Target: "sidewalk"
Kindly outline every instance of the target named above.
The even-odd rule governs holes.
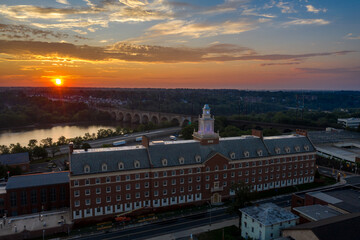
[[[155,237],[147,239],[148,240],[166,240],[185,239],[190,239],[191,234],[193,235],[205,232],[212,230],[220,229],[228,226],[232,226],[233,225],[238,226],[239,220],[238,222],[238,218],[233,218],[235,219],[227,220],[222,222],[216,223],[210,225],[206,225],[199,227],[178,232],[176,232]]]

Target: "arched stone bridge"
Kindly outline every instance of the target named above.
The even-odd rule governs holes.
[[[170,122],[178,124],[180,126],[182,126],[198,119],[195,117],[188,115],[168,113],[156,112],[137,110],[133,110],[122,108],[98,107],[94,107],[99,111],[109,112],[112,116],[114,118],[118,121],[145,124],[149,122],[156,124],[163,122]]]

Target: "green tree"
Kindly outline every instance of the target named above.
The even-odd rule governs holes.
[[[59,145],[63,145],[67,144],[67,140],[65,136],[61,136],[58,138],[57,145],[61,146]]]
[[[31,149],[35,149],[33,148],[37,145],[38,141],[35,139],[30,139],[28,145],[28,147]]]
[[[254,198],[254,194],[251,191],[251,185],[246,184],[243,182],[241,182],[237,184],[233,184],[230,189],[235,192],[235,194],[230,205],[227,210],[228,212],[232,213],[236,213],[239,217],[239,228],[241,231],[241,219],[242,215],[241,211],[238,210],[242,208],[243,208],[250,204],[250,201]]]
[[[8,146],[4,145],[0,145],[0,154],[10,154],[10,148]]]
[[[51,147],[53,144],[53,139],[49,137],[48,138],[42,139],[41,142],[44,147]]]
[[[41,158],[43,159],[47,157],[48,155],[48,154],[47,150],[43,147],[39,146],[35,146],[33,150],[32,151],[32,156],[36,158]]]
[[[18,153],[28,152],[28,149],[25,147],[23,147],[19,144],[21,143],[16,143],[18,144],[10,144],[10,152],[11,154]]]
[[[82,144],[81,148],[86,150],[92,147],[91,146],[90,144],[85,142],[85,143]]]

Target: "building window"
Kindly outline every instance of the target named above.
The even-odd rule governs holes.
[[[74,181],[74,186],[79,186],[79,181],[77,180]]]
[[[181,178],[180,180],[180,184],[184,184],[184,178]]]
[[[156,189],[154,192],[154,196],[157,197],[158,195],[158,191]]]
[[[96,188],[96,194],[100,194],[101,192],[101,188]]]
[[[206,172],[209,172],[210,171],[210,167],[206,167]]]
[[[192,174],[192,169],[188,169],[188,174]]]
[[[224,179],[228,178],[227,177],[227,173],[224,173],[223,176]]]
[[[100,178],[96,178],[96,184],[100,184],[101,180],[100,182]]]
[[[289,147],[285,147],[285,151],[286,153],[290,153],[290,148]]]
[[[111,192],[111,187],[109,186],[107,187],[106,188],[106,192],[109,193]]]
[[[90,166],[89,165],[85,165],[84,168],[84,173],[90,173]]]
[[[199,176],[197,176],[197,182],[200,182],[201,181],[201,177]]]
[[[154,183],[154,187],[158,187],[158,181],[155,181]]]
[[[154,178],[158,178],[158,172],[154,172]]]
[[[218,165],[215,166],[215,171],[218,171],[219,169]]]
[[[181,193],[185,192],[184,191],[184,187],[181,187],[180,190]]]
[[[118,185],[116,187],[116,192],[117,192],[121,191],[121,187],[122,186]]]
[[[235,154],[236,153],[232,152],[229,154],[231,159],[235,159]]]
[[[116,201],[121,201],[121,195],[117,195],[116,197]]]
[[[99,204],[101,203],[101,198],[96,198],[96,203]]]
[[[188,186],[188,191],[192,191],[192,186]]]
[[[176,170],[173,170],[172,172],[172,176],[176,176]]]
[[[201,171],[201,169],[199,168],[197,168],[197,173],[200,173]]]
[[[165,188],[163,191],[163,195],[167,195],[167,190]]]
[[[120,176],[116,176],[116,182],[120,182],[121,180]]]
[[[79,207],[80,206],[80,202],[81,201],[77,200],[75,202],[75,207]]]
[[[197,185],[197,189],[198,191],[202,188],[201,187],[200,185]]]
[[[223,170],[227,170],[227,166],[226,163],[223,167]]]
[[[210,176],[208,175],[206,175],[206,181],[209,181],[210,180]]]
[[[86,199],[86,205],[90,205],[91,203],[90,199]]]
[[[85,195],[90,195],[90,189],[86,189],[85,191]]]
[[[131,185],[129,184],[126,185],[126,190],[131,190]]]
[[[110,177],[106,177],[106,183],[110,183],[111,182],[111,178]]]
[[[163,173],[163,177],[167,177],[167,172],[165,170]]]
[[[21,205],[23,206],[27,204],[27,195],[26,191],[22,191],[21,194]]]
[[[247,151],[245,151],[244,154],[245,157],[249,157],[249,152]]]
[[[263,151],[262,150],[258,150],[257,152],[258,156],[263,156]]]
[[[218,174],[215,174],[214,177],[215,180],[218,180]]]
[[[129,194],[130,193],[126,194],[126,200],[130,200],[131,199],[131,195]]]
[[[90,184],[90,180],[88,179],[85,180],[85,185],[89,185]]]
[[[238,174],[238,176],[242,176],[242,171],[239,171]]]
[[[66,193],[65,188],[66,187],[62,186],[60,188],[60,200],[65,200]]]
[[[56,188],[51,188],[50,191],[50,201],[54,202],[55,200],[56,202]]]
[[[163,158],[165,159],[162,159],[162,164],[163,166],[167,166],[168,162],[167,163],[167,159]]]
[[[140,163],[137,159],[135,162],[134,160],[134,168],[140,168]]]
[[[305,145],[304,148],[306,151],[309,151],[309,146],[307,145]]]
[[[184,170],[182,169],[180,169],[180,175],[184,175]]]
[[[148,179],[149,177],[149,173],[145,173],[144,176],[145,179]]]
[[[126,175],[126,181],[130,181],[131,179],[130,175]]]
[[[190,176],[188,179],[189,184],[190,183],[192,183],[192,178]]]
[[[137,197],[135,198],[140,198],[140,193],[138,191],[135,196]]]
[[[104,163],[102,165],[102,171],[107,171],[107,165],[108,164]]]
[[[145,197],[149,197],[149,191],[146,191],[145,193]]]
[[[185,158],[181,157],[179,159],[179,164],[182,164],[180,165],[184,164],[184,159]]]
[[[123,170],[124,168],[124,163],[123,162],[119,162],[118,164],[118,168],[119,170]]]
[[[34,188],[31,192],[31,204],[36,204],[37,202],[37,192]]]
[[[176,179],[172,179],[172,185],[176,185]]]
[[[47,199],[47,193],[46,189],[42,188],[41,191],[41,203],[46,203]]]
[[[208,184],[206,184],[206,189],[209,189],[210,185]]]
[[[201,162],[201,156],[200,155],[196,155],[195,158],[196,162],[199,163]]]

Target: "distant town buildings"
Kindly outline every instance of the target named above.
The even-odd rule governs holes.
[[[151,142],[144,136],[142,140],[142,145],[99,149],[77,150],[70,150],[70,209],[74,221],[95,221],[113,217],[120,214],[146,210],[173,208],[186,205],[202,204],[206,202],[213,204],[221,204],[235,193],[229,189],[233,183],[244,182],[251,185],[253,191],[259,191],[313,182],[315,171],[315,150],[305,133],[300,131],[295,135],[271,137],[263,137],[261,131],[254,131],[252,136],[221,138],[214,131],[214,119],[210,114],[209,106],[205,105],[199,123],[199,131],[194,134],[194,140],[163,142],[164,141]]]
[[[339,118],[338,121],[338,123],[342,125],[345,128],[349,127],[350,128],[357,128],[360,124],[360,118]]]
[[[242,213],[241,224],[241,236],[246,239],[249,238],[255,239],[268,240],[277,238],[281,236],[281,230],[290,227],[295,226],[299,217],[284,209],[272,203],[268,203],[257,206],[253,206],[240,209]]]

